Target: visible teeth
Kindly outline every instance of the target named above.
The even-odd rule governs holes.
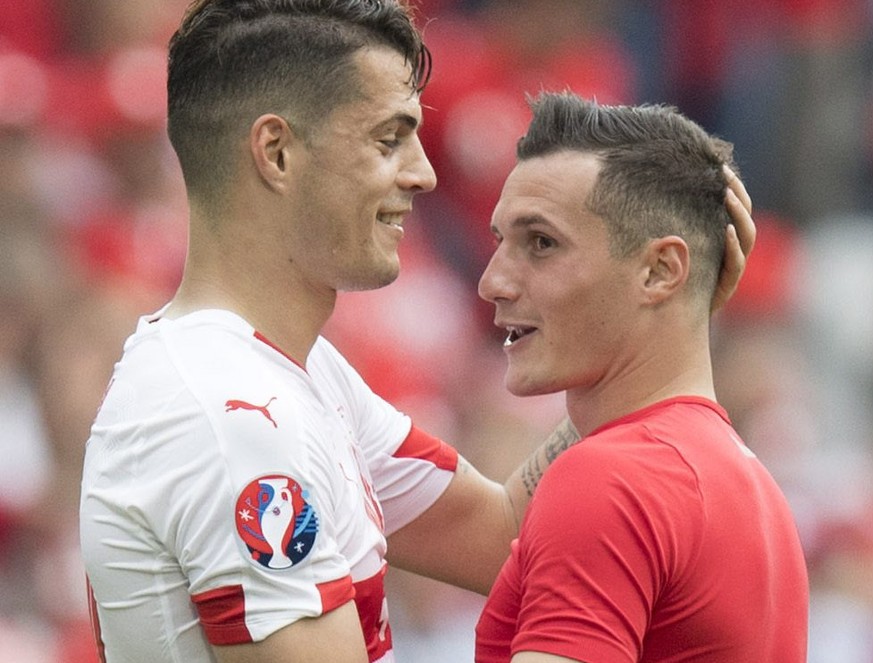
[[[379,222],[383,223],[383,224],[397,227],[401,227],[402,217],[397,215],[379,215],[377,218]]]
[[[508,334],[504,342],[503,347],[510,347],[513,343],[524,335],[524,333],[521,329],[513,327],[507,327]]]

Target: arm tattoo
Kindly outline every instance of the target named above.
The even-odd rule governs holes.
[[[541,467],[540,462],[541,452],[545,459],[547,467],[564,451],[579,440],[579,435],[568,418],[552,432],[542,447],[532,455],[522,469],[521,479],[530,498],[541,479],[546,468]]]
[[[544,449],[547,462],[551,464],[560,454],[579,440],[579,435],[575,428],[568,418],[563,423],[556,428],[547,439],[544,445]]]
[[[542,472],[539,466],[538,452],[528,460],[525,464],[522,471],[521,478],[526,490],[528,497],[531,497],[542,476]]]

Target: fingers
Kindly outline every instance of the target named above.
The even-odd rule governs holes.
[[[725,204],[731,218],[732,223],[727,226],[724,259],[717,286],[712,302],[711,310],[714,312],[723,306],[735,292],[746,266],[747,259],[755,244],[757,230],[751,215],[752,205],[751,199],[742,181],[729,167],[723,166],[728,187],[725,196]]]
[[[736,228],[733,224],[728,224],[726,231],[726,237],[724,259],[717,285],[711,304],[711,312],[717,311],[728,301],[737,289],[740,279],[745,269],[747,259],[742,249]]]
[[[751,199],[741,179],[729,167],[723,166],[728,186],[725,198],[725,203],[736,231],[743,254],[746,258],[750,254],[755,244],[757,230],[751,215],[752,207]]]
[[[752,212],[752,201],[742,181],[732,169],[728,165],[723,165],[723,168],[728,186],[728,190],[733,192],[740,200],[749,214]]]

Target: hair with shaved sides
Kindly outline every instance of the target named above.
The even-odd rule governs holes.
[[[181,25],[170,41],[168,71],[168,133],[180,163],[189,192],[205,200],[221,198],[221,192],[234,175],[238,147],[256,118],[268,112],[283,116],[299,136],[307,141],[317,122],[327,117],[332,110],[361,96],[353,55],[363,48],[384,46],[398,51],[410,66],[410,93],[420,93],[430,77],[431,55],[413,21],[410,7],[402,0],[198,0],[190,5]]]
[[[598,178],[586,202],[588,209],[603,219],[609,232],[611,254],[619,258],[628,257],[643,247],[648,240],[669,235],[681,236],[688,244],[691,256],[689,284],[693,292],[710,300],[715,290],[723,258],[726,227],[731,220],[725,204],[727,185],[723,164],[735,170],[732,144],[713,136],[669,105],[604,106],[566,93],[544,93],[529,102],[534,115],[528,131],[517,144],[517,158],[525,160],[568,150],[594,154],[600,165]]]

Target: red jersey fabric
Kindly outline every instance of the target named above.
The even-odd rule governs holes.
[[[703,398],[685,397],[663,401],[604,426],[563,454],[547,471],[529,507],[519,537],[494,586],[477,627],[476,663],[508,662],[516,652],[538,651],[592,663],[658,662],[663,663],[799,663],[806,662],[808,583],[799,537],[787,503],[771,476],[738,437],[722,407]]]

